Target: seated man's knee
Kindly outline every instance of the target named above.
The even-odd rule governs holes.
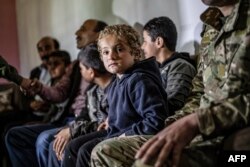
[[[224,141],[223,149],[226,150],[250,150],[250,127],[248,127],[238,130],[226,138]]]
[[[51,140],[53,139],[53,136],[45,131],[41,133],[38,137],[36,141],[36,147],[39,147],[44,146],[48,148],[49,145]]]
[[[12,144],[19,140],[19,138],[17,134],[18,134],[19,127],[18,129],[18,127],[14,127],[14,128],[9,129],[6,134],[5,137],[5,143],[8,144]]]
[[[109,139],[107,140],[105,140],[100,143],[96,145],[92,151],[91,156],[93,155],[94,156],[97,154],[108,152],[112,150],[112,143],[113,141]]]

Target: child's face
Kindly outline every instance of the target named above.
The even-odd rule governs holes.
[[[88,82],[92,82],[93,80],[93,72],[92,68],[88,68],[80,62],[79,64],[81,76]]]
[[[131,51],[128,45],[123,41],[119,40],[116,36],[112,35],[109,35],[105,36],[99,41],[99,45],[101,52],[102,59],[104,63],[104,65],[107,70],[108,71],[113,74],[117,74],[118,77],[121,77],[124,72],[134,64],[134,56],[131,55]]]
[[[153,42],[147,31],[143,31],[143,43],[141,47],[141,48],[143,51],[146,58],[149,58],[157,55],[157,47],[155,43],[156,42]]]
[[[48,61],[48,69],[51,76],[51,78],[55,79],[57,78],[61,78],[65,73],[66,68],[65,64],[61,58],[57,57],[50,57]]]

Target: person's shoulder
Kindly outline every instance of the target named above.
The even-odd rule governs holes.
[[[30,79],[34,79],[37,78],[38,80],[41,73],[41,66],[37,66],[33,68],[30,72]]]
[[[40,65],[35,67],[31,70],[31,72],[40,71],[41,70],[41,66]]]
[[[148,85],[153,84],[156,80],[157,79],[154,75],[153,77],[152,74],[149,74],[144,72],[138,72],[131,74],[131,75],[127,80],[126,82],[127,86],[132,88],[133,87],[138,87],[142,86],[143,88],[143,85]],[[159,82],[161,82],[160,80]]]

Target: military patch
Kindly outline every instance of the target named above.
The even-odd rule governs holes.
[[[226,72],[225,68],[226,68],[225,64],[219,64],[217,70],[219,71],[217,71],[219,76],[222,77],[226,76],[225,75],[225,70]]]

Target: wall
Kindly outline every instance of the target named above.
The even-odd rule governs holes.
[[[195,0],[191,3],[186,0],[69,0],[17,0],[17,14],[20,50],[21,72],[25,77],[32,68],[40,63],[35,46],[37,42],[42,36],[49,35],[55,37],[60,41],[62,48],[67,50],[71,53],[72,59],[76,59],[78,51],[76,48],[74,33],[86,19],[92,18],[104,20],[109,24],[126,23],[132,25],[144,25],[150,18],[161,16],[169,16],[176,23],[179,34],[178,45],[177,47],[179,51],[187,51],[194,55],[195,50],[194,45],[195,41],[199,42],[199,33],[201,28],[201,24],[199,20],[199,16],[202,11],[204,11],[205,7],[201,2],[201,0]]]
[[[16,5],[15,0],[0,0],[0,40],[0,53],[9,63],[10,64],[14,66],[19,70],[20,65],[19,58],[18,41],[17,32],[16,13]],[[1,83],[4,80],[0,80]]]

